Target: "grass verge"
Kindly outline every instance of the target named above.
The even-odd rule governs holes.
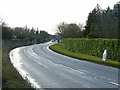
[[[8,54],[9,52],[12,48],[10,47],[4,47],[6,48],[2,48],[2,86],[3,90],[6,88],[14,88],[15,89],[16,87],[16,90],[19,88],[23,88],[26,89],[24,88],[28,89],[29,87],[30,90],[34,90],[31,86],[27,81],[28,80],[23,80],[23,78],[21,76],[13,66],[10,61],[9,58]]]
[[[60,44],[56,44],[49,47],[50,49],[61,54],[66,55],[70,57],[76,58],[82,60],[84,60],[96,63],[104,65],[111,66],[116,68],[120,68],[120,62],[115,61],[111,60],[104,61],[99,57],[92,56],[84,54],[76,53],[78,52],[73,52],[66,50],[62,48],[62,44],[58,43]]]

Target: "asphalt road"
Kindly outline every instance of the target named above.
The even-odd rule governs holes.
[[[29,76],[33,79],[29,81],[31,82],[34,81],[38,87],[43,88],[117,88],[120,86],[118,80],[118,69],[110,67],[97,64],[85,61],[75,59],[59,54],[52,51],[47,47],[54,43],[50,42],[49,43],[45,43],[37,45],[28,46],[19,48],[19,52],[18,50],[17,55],[19,54],[19,60],[21,63],[21,65],[19,66],[20,63],[16,63],[17,65],[18,66],[22,68],[23,71],[27,72],[26,77]],[[15,51],[13,54],[13,51],[11,55],[11,59],[13,59],[17,57],[12,57],[16,55]],[[18,71],[20,72],[19,68]],[[15,61],[14,60],[12,61],[15,62]],[[15,64],[14,65],[16,68]]]

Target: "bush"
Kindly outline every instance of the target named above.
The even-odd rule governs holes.
[[[107,49],[108,55],[108,59],[111,59],[116,61],[120,61],[120,46],[119,42],[120,44],[120,39],[100,39],[102,38],[97,39],[93,39],[79,38],[76,39],[74,38],[75,39],[67,38],[62,41],[63,47],[63,48],[73,52],[78,52],[82,54],[85,54],[95,56],[102,57],[102,55],[105,49]]]

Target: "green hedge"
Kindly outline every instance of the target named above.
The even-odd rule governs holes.
[[[111,60],[103,61],[101,58],[94,56],[83,54],[78,53],[76,52],[72,52],[67,50],[63,48],[62,49],[62,44],[60,43],[58,44],[56,44],[49,47],[50,49],[61,54],[66,55],[70,57],[76,58],[76,59],[88,61],[96,63],[103,65],[110,66],[117,68],[120,68],[120,62],[115,61]]]
[[[82,54],[86,54],[95,56],[102,57],[102,55],[105,49],[107,49],[108,55],[108,59],[111,59],[116,61],[120,61],[120,46],[119,42],[120,44],[120,39],[100,39],[102,38],[97,39],[93,39],[79,38],[75,39],[77,38],[65,38],[67,39],[63,39],[62,44],[63,48],[73,52],[78,52]]]

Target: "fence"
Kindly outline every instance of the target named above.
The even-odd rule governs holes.
[[[26,40],[2,40],[2,47],[15,47],[19,46],[30,45],[36,43],[34,41]],[[0,41],[0,43],[1,43],[1,42]]]

